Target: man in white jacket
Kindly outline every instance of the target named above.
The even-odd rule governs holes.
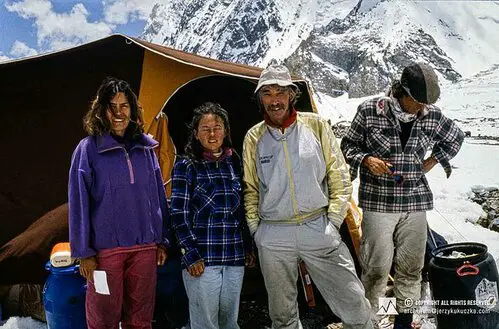
[[[373,327],[370,318],[370,304],[364,296],[364,289],[356,274],[353,261],[347,247],[342,241],[338,230],[347,211],[352,190],[348,169],[333,133],[326,121],[315,114],[298,112],[294,107],[300,90],[292,81],[288,69],[280,65],[272,64],[262,72],[255,94],[264,115],[264,120],[250,129],[245,137],[243,149],[246,218],[259,252],[260,264],[269,298],[269,311],[273,329],[302,329],[298,313],[296,281],[298,277],[297,264],[300,259],[304,261],[314,282],[333,312],[342,319],[345,329],[368,329]]]

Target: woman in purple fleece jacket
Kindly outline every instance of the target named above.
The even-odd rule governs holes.
[[[97,95],[84,119],[84,127],[89,136],[80,141],[72,156],[69,180],[69,230],[72,256],[80,259],[80,272],[88,281],[86,304],[88,329],[118,328],[120,321],[122,328],[150,328],[153,314],[156,284],[156,265],[162,265],[166,259],[168,207],[158,161],[153,150],[159,143],[143,133],[143,120],[137,99],[127,82],[113,78],[106,78],[98,89]],[[110,295],[96,293],[93,281],[94,270],[106,271]]]

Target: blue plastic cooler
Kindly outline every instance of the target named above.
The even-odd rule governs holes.
[[[85,312],[86,280],[79,273],[79,266],[58,267],[53,267],[48,261],[45,268],[51,272],[48,277],[43,290],[43,299],[48,329],[87,329]]]

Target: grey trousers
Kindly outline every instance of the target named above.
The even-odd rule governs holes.
[[[378,297],[384,297],[389,273],[393,262],[395,267],[394,282],[394,295],[397,299],[397,306],[399,310],[405,307],[404,302],[408,297],[414,301],[420,298],[421,280],[421,274],[424,263],[424,258],[427,235],[427,229],[426,212],[402,213],[363,212],[362,235],[360,247],[360,261],[362,268],[362,274],[361,278],[366,291],[366,296],[370,301],[374,314],[378,312]]]
[[[364,296],[364,289],[356,274],[353,262],[348,249],[342,241],[338,231],[324,215],[318,219],[299,225],[284,225],[261,222],[255,234],[255,242],[258,248],[261,268],[269,298],[269,312],[273,329],[303,329],[299,319],[297,299],[297,284],[298,274],[297,265],[300,258],[304,261],[313,281],[334,313],[342,319],[345,329],[372,329],[370,304]]]

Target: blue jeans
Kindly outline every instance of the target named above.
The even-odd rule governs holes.
[[[185,286],[189,301],[190,323],[190,329],[240,329],[237,323],[241,291],[244,273],[244,266],[210,266],[205,268],[204,273],[199,277],[193,277],[184,269],[182,273]]]

